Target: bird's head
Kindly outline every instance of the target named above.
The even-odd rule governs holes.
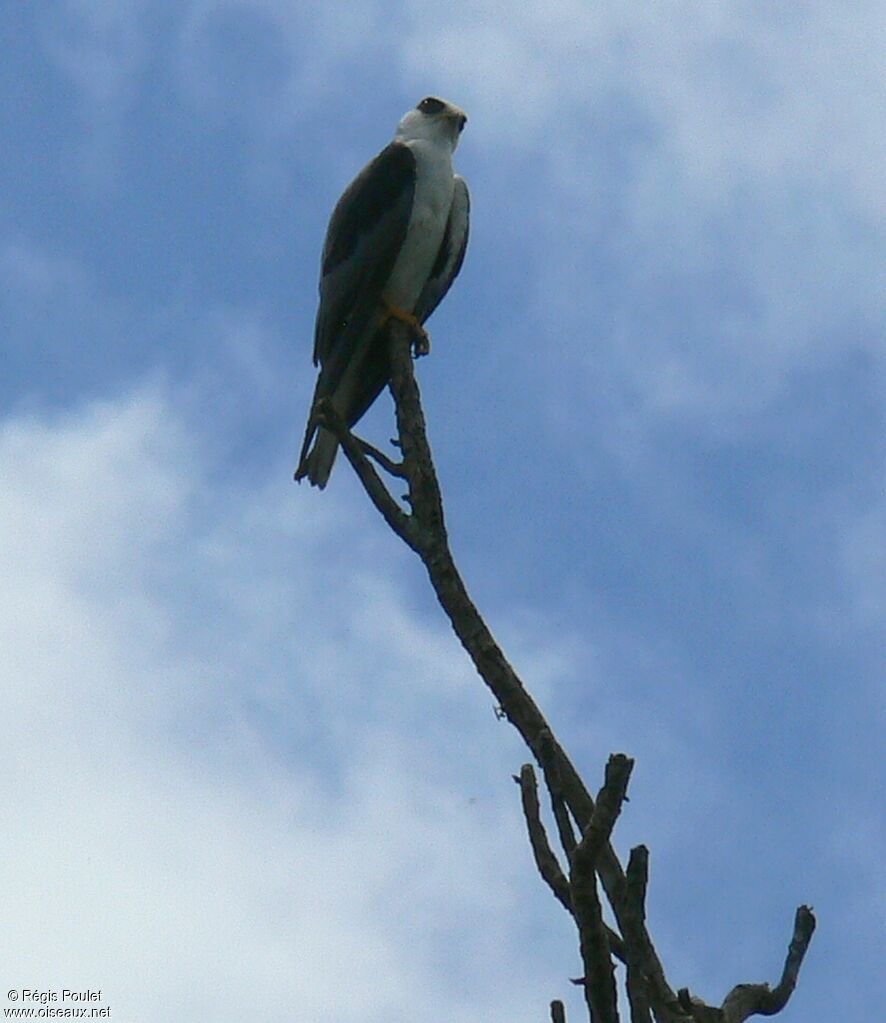
[[[463,110],[446,100],[429,95],[404,115],[398,126],[396,138],[405,141],[422,139],[434,142],[446,142],[454,152],[467,119]]]

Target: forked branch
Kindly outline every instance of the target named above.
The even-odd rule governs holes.
[[[740,1023],[749,1015],[778,1013],[790,996],[815,922],[810,911],[802,906],[781,984],[771,991],[767,985],[739,985],[719,1009],[710,1009],[683,989],[679,997],[669,985],[647,929],[645,907],[648,854],[642,845],[632,852],[626,873],[612,846],[610,834],[622,805],[633,762],[623,755],[614,755],[608,764],[606,782],[595,801],[473,603],[457,569],[449,547],[442,497],[429,447],[420,396],[413,369],[410,330],[395,319],[389,328],[390,389],[394,400],[401,461],[395,461],[354,435],[329,405],[317,410],[318,420],[335,434],[369,497],[392,530],[421,558],[437,597],[456,634],[504,716],[515,726],[542,770],[568,872],[561,867],[542,824],[534,773],[527,764],[518,779],[533,852],[541,876],[577,922],[585,974],[580,982],[585,989],[591,1019],[597,1023],[614,1023],[618,1018],[612,955],[627,965],[626,983],[632,1023],[679,1023],[715,1021],[719,1023]],[[372,462],[406,486],[405,505],[392,496]],[[597,884],[598,876],[621,934],[604,924]],[[551,1003],[551,1018],[558,1023],[566,1020],[562,1002]]]

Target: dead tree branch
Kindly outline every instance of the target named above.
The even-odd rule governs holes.
[[[645,920],[645,902],[648,879],[648,849],[641,845],[631,850],[626,874],[625,919],[630,925],[630,933],[639,933],[639,929]],[[625,984],[631,1012],[631,1023],[651,1023],[651,1009],[647,987],[643,974],[642,956],[637,954],[637,948],[631,943],[626,946],[627,967]]]
[[[773,990],[767,983],[737,985],[726,997],[720,1007],[710,1007],[700,1000],[692,997],[686,988],[679,992],[680,1003],[696,1023],[741,1023],[753,1015],[771,1016],[780,1012],[786,1005],[796,986],[798,974],[816,926],[815,916],[809,906],[800,906],[796,912],[793,932],[780,982]]]
[[[526,763],[521,770],[520,776],[515,778],[521,789],[521,799],[530,842],[536,864],[540,874],[558,900],[570,914],[574,912],[569,882],[549,843],[547,835],[541,820],[536,780],[532,765]]]
[[[412,340],[408,327],[394,319],[389,328],[390,389],[394,400],[401,461],[396,461],[355,436],[327,402],[314,411],[320,422],[334,433],[370,499],[393,531],[421,558],[441,607],[504,717],[517,729],[543,772],[558,835],[569,870],[568,877],[556,857],[542,822],[534,771],[526,764],[518,780],[533,854],[541,876],[578,925],[585,975],[581,980],[593,1023],[615,1023],[618,1019],[612,955],[627,964],[626,984],[633,1023],[689,1023],[739,1023],[752,1014],[773,1014],[783,1008],[795,986],[798,971],[815,923],[810,910],[801,906],[781,983],[771,991],[767,985],[738,985],[719,1009],[711,1009],[682,989],[679,996],[670,986],[647,929],[645,907],[648,853],[642,845],[632,851],[626,874],[609,838],[623,803],[633,761],[621,754],[610,757],[604,785],[595,801],[472,601],[455,564],[448,542],[442,497],[427,438],[425,421],[412,361]],[[406,482],[405,508],[388,490],[373,462],[394,478]],[[598,876],[615,918],[620,934],[605,925],[597,884]],[[554,1023],[566,1021],[562,1003],[552,1002],[551,1017]]]
[[[530,843],[539,873],[551,889],[554,895],[571,915],[575,914],[569,881],[550,845],[544,826],[541,821],[535,773],[531,764],[525,764],[521,769],[521,774],[513,779],[521,786],[521,798]],[[622,962],[628,963],[622,938],[604,923],[609,952]],[[565,845],[565,851],[568,859],[576,843],[570,827]]]
[[[598,858],[608,841],[626,795],[627,786],[634,762],[621,753],[609,757],[604,785],[599,792],[591,819],[571,857],[570,887],[579,933],[579,942],[584,968],[584,988],[591,1019],[597,1023],[618,1023],[618,1012],[614,968],[606,935],[596,880]]]

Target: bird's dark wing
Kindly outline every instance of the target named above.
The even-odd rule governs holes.
[[[417,301],[414,314],[423,324],[433,312],[448,291],[460,270],[465,256],[469,232],[470,199],[466,181],[460,176],[455,174],[453,197],[443,239],[429,277]]]
[[[465,180],[455,174],[453,198],[442,242],[427,282],[420,295],[415,310],[416,318],[422,323],[430,316],[447,292],[462,266],[467,245],[469,228],[469,194]],[[384,334],[380,333],[371,344],[362,368],[359,387],[355,389],[348,411],[348,422],[351,427],[360,419],[387,383],[389,376],[388,354]]]
[[[469,194],[465,180],[456,174],[452,202],[443,239],[430,275],[419,297],[415,310],[416,317],[422,323],[430,316],[447,292],[462,266],[468,241],[469,219]],[[389,376],[388,352],[384,332],[380,331],[372,342],[362,366],[359,384],[352,394],[347,417],[349,426],[353,426],[367,410],[387,383]]]
[[[359,421],[386,386],[390,377],[390,366],[388,350],[388,334],[385,328],[377,330],[361,364],[359,378],[351,394],[346,414],[346,421],[351,429]]]
[[[314,361],[321,366],[316,398],[332,394],[360,343],[374,327],[380,299],[405,237],[411,214],[415,183],[415,159],[409,147],[393,141],[366,166],[343,194],[332,215],[324,246],[320,287],[320,301],[315,330]]]

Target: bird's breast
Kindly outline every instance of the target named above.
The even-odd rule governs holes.
[[[416,180],[411,214],[404,242],[384,291],[384,297],[389,303],[407,311],[412,311],[429,276],[441,244],[452,201],[454,183],[450,151],[440,152],[435,146],[414,144],[411,148],[416,159]]]

